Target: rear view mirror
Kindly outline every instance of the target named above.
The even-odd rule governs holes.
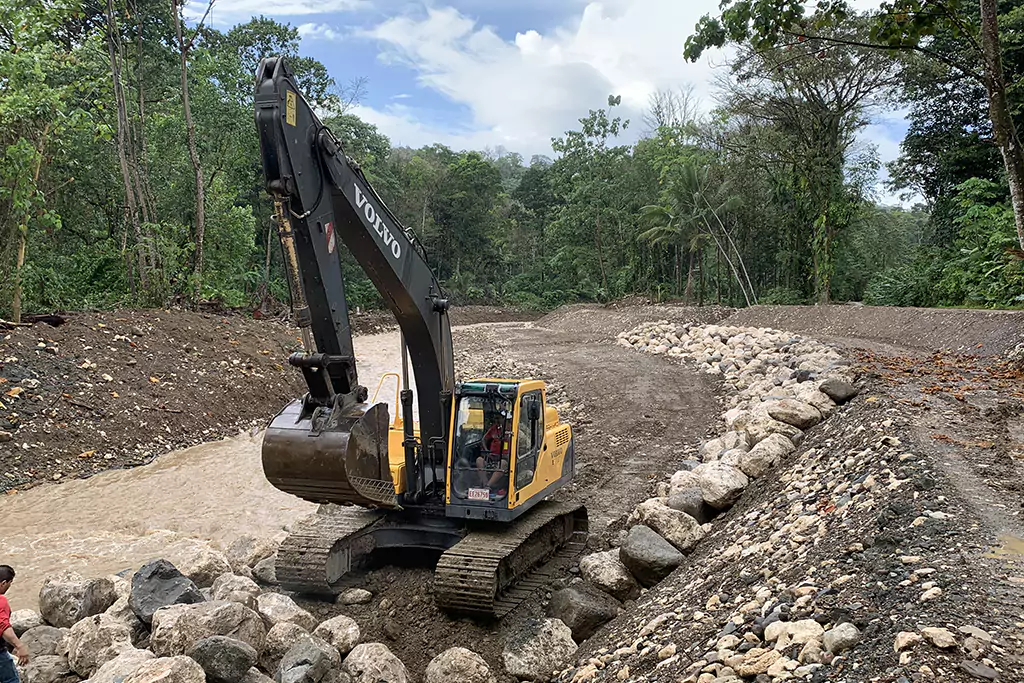
[[[541,408],[540,401],[534,398],[529,400],[526,404],[527,416],[530,421],[538,421],[541,416]]]

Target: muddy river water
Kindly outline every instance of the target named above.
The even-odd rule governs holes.
[[[0,543],[0,561],[14,566],[19,574],[8,595],[14,609],[36,608],[38,593],[44,578],[63,570],[75,570],[87,576],[98,576],[136,568],[149,559],[163,557],[174,563],[203,545],[223,549],[240,535],[284,536],[284,526],[313,511],[316,506],[273,488],[263,476],[260,456],[261,430],[163,455],[144,467],[106,472],[84,479],[40,486],[15,495],[0,497],[0,517],[3,521]],[[360,382],[370,389],[371,399],[383,373],[401,370],[399,333],[395,332],[357,337],[355,343]],[[393,416],[396,381],[391,377],[383,386],[378,400],[390,402]]]

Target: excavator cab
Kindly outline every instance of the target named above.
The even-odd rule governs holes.
[[[535,380],[477,379],[457,385],[453,402],[446,516],[512,521],[571,479],[574,470],[575,456],[570,426],[559,421],[557,410],[546,405],[545,383]]]

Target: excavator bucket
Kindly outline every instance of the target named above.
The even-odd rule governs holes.
[[[302,417],[303,409],[301,399],[289,403],[273,420],[263,436],[262,459],[265,476],[276,488],[314,503],[351,504],[366,507],[394,509],[399,508],[388,460],[389,409],[386,403],[355,405],[339,415],[340,407],[326,417],[316,412],[306,418]]]

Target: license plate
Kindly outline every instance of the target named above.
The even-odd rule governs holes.
[[[485,501],[489,500],[490,495],[489,488],[470,488],[468,491],[468,500],[474,500]]]

